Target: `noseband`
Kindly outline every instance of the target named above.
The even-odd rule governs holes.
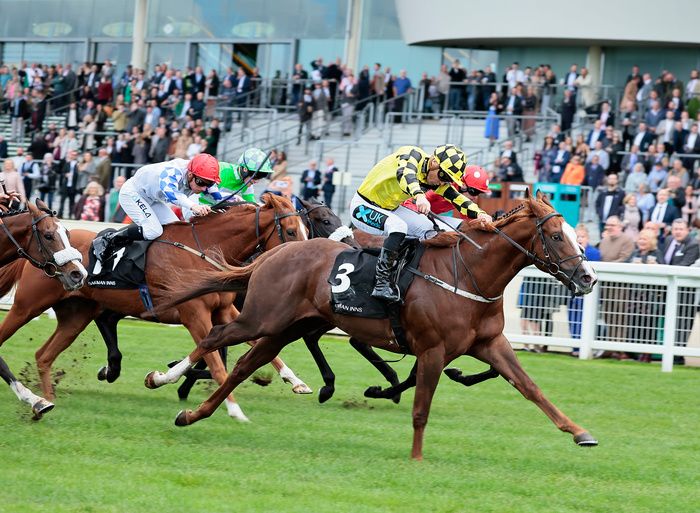
[[[583,262],[588,260],[584,253],[563,258],[559,256],[555,249],[551,247],[546,238],[543,231],[543,225],[549,220],[555,217],[563,217],[559,212],[551,212],[542,218],[535,218],[536,232],[531,238],[529,250],[525,248],[499,229],[494,227],[495,232],[528,257],[531,263],[535,264],[542,269],[545,269],[547,273],[555,277],[561,275],[566,279],[567,287],[572,291],[573,283],[573,277]],[[573,259],[579,259],[578,263],[569,274],[565,273],[561,268],[562,264]],[[534,245],[538,235],[542,245],[544,258],[539,257],[534,250]]]
[[[40,235],[38,231],[38,224],[47,217],[55,217],[54,212],[42,208],[42,215],[32,221],[32,235],[29,243],[36,238],[40,255],[44,258],[45,262],[40,262],[29,254],[18,242],[12,234],[4,221],[0,217],[0,225],[7,236],[16,248],[19,256],[27,259],[36,267],[44,271],[46,275],[52,278],[63,274],[59,269],[61,265],[73,260],[78,259],[82,261],[82,256],[78,252],[74,250],[77,255],[72,252],[65,255],[65,261],[59,264],[56,260],[56,255],[50,253],[43,243]]]

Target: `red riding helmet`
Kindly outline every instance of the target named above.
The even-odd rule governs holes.
[[[467,188],[471,188],[484,193],[489,192],[489,185],[488,174],[482,167],[474,165],[466,166],[462,182]]]
[[[220,183],[219,168],[219,164],[216,158],[211,155],[204,153],[196,155],[190,162],[189,160],[188,169],[192,174],[205,180],[213,182],[217,184]]]

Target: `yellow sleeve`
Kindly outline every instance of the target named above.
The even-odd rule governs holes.
[[[435,193],[441,196],[454,205],[454,206],[461,214],[466,216],[471,219],[476,219],[479,213],[484,213],[484,211],[475,203],[460,193],[455,187],[450,184],[443,184],[436,189]]]
[[[397,179],[400,187],[403,192],[415,198],[418,195],[423,193],[418,180],[417,175],[422,158],[422,154],[416,150],[410,150],[409,154],[401,154],[397,156],[398,160]]]

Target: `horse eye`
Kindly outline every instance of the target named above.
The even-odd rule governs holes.
[[[561,241],[562,239],[560,234],[556,233],[552,235],[552,239],[555,241]]]
[[[329,225],[331,224],[329,220],[328,219],[324,219],[323,222],[324,225]]]
[[[50,241],[54,240],[54,236],[53,234],[49,232],[50,233],[44,233],[44,237],[45,239]]]
[[[296,234],[295,230],[291,229],[287,229],[286,231],[287,235],[291,236],[295,236]]]

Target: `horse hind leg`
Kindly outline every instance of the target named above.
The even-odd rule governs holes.
[[[390,399],[398,404],[402,393],[407,390],[415,386],[417,382],[416,377],[418,362],[416,362],[412,368],[407,378],[403,382],[397,383],[385,389],[377,386],[368,387],[365,391],[363,396],[370,398]]]
[[[105,310],[95,319],[95,323],[103,338],[107,349],[107,365],[100,368],[97,375],[98,380],[112,383],[120,377],[122,355],[118,347],[117,324],[124,316],[122,314],[109,310]]]
[[[467,387],[472,386],[487,380],[498,377],[499,373],[491,366],[488,370],[480,373],[468,375],[464,375],[460,369],[452,368],[445,369],[443,372],[448,378]]]
[[[367,395],[367,392],[371,390],[371,393],[382,391],[381,387],[369,387],[365,392],[365,397],[384,398],[390,399],[396,404],[400,403],[402,389],[399,391],[396,387],[400,384],[397,373],[368,345],[361,342],[351,337],[349,341],[351,346],[358,352],[378,370],[391,385],[390,389],[394,390],[394,395]],[[415,380],[414,380],[411,386],[415,386]]]
[[[289,341],[278,337],[265,337],[259,339],[249,351],[240,358],[227,378],[211,396],[195,410],[179,411],[175,421],[176,426],[185,426],[209,417],[231,392],[242,382],[260,367],[272,361]]]
[[[469,354],[487,363],[522,394],[525,398],[535,403],[560,430],[572,434],[575,443],[581,446],[594,446],[598,444],[597,440],[582,427],[576,424],[547,399],[539,388],[525,372],[505,336],[501,334],[490,342],[473,346]]]
[[[54,408],[54,404],[42,397],[36,395],[32,392],[14,376],[6,362],[0,356],[0,377],[8,384],[19,400],[29,404],[32,408],[35,420],[41,419],[44,414],[50,411]]]

